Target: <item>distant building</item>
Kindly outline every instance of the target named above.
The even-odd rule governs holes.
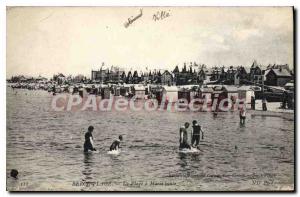
[[[261,66],[258,65],[256,61],[254,61],[250,69],[249,78],[251,82],[255,83],[262,84],[263,76],[262,78],[263,73],[263,69],[262,71]]]
[[[24,75],[20,75],[18,76],[12,76],[10,80],[8,81],[15,83],[24,82],[28,82],[33,81],[33,78],[22,76]]]
[[[173,78],[172,74],[168,71],[166,70],[161,76],[161,84],[164,85],[172,85],[173,83]]]
[[[138,84],[140,82],[140,78],[137,71],[134,71],[133,78],[133,82],[134,84]]]
[[[221,69],[217,67],[213,67],[211,70],[211,75],[210,80],[212,81],[216,81],[220,79],[221,73]]]
[[[289,79],[293,79],[293,70],[289,70],[288,64],[282,65],[269,65],[267,70],[262,70],[262,66],[258,65],[256,61],[254,61],[251,67],[240,66],[236,67],[232,66],[228,67],[223,66],[208,68],[204,64],[203,65],[190,62],[189,68],[185,62],[181,70],[177,65],[173,71],[161,70],[157,70],[146,72],[136,71],[138,70],[126,72],[116,67],[112,66],[111,69],[101,69],[97,71],[92,71],[92,81],[97,81],[101,83],[118,83],[137,84],[141,83],[167,85],[178,85],[176,86],[189,85],[215,84],[232,85],[241,85],[262,84],[266,79],[265,77],[269,70],[273,69],[275,73],[272,72],[268,74],[267,83],[274,84],[282,84]],[[276,78],[276,82],[270,82],[270,80]]]
[[[151,70],[150,73],[145,72],[147,73],[142,73],[141,80],[141,81],[145,83],[149,83],[151,79],[150,78]]]
[[[127,75],[126,82],[128,84],[132,84],[133,82],[133,77],[131,73],[131,71],[129,71]]]
[[[118,83],[122,82],[121,80],[123,72],[125,71],[123,70],[118,67],[116,67],[112,66],[109,72],[109,77],[108,82],[113,83]]]
[[[266,85],[275,86],[283,86],[292,79],[291,73],[286,69],[284,68],[272,68],[265,71],[265,83]]]
[[[78,75],[73,78],[73,82],[75,83],[79,83],[84,82],[85,78],[86,79],[84,75],[78,74],[80,75]]]
[[[250,80],[250,70],[245,68],[246,67],[241,66],[239,67],[238,67],[236,72],[235,74],[234,81],[235,79],[234,84],[235,85],[240,85],[249,84]]]
[[[187,69],[186,64],[185,62],[181,72],[179,70],[177,65],[173,72],[174,76],[174,78],[173,80],[176,85],[185,85],[196,84],[198,80],[197,79],[198,74],[197,73],[196,71],[192,69],[192,62],[189,69]]]
[[[225,84],[232,85],[234,84],[235,75],[237,71],[237,68],[235,68],[232,66],[230,66],[226,73],[226,79],[227,83]]]
[[[117,67],[112,66],[111,69],[102,69],[102,67],[97,71],[92,70],[91,73],[91,80],[94,81],[98,81],[101,83],[118,83],[123,82],[124,78],[124,71],[121,69]]]
[[[91,80],[94,81],[99,81],[100,83],[104,83],[107,79],[107,78],[109,71],[108,69],[103,69],[101,68],[100,70],[96,71],[92,70],[91,73],[92,71],[91,76]]]
[[[197,83],[200,83],[201,84],[206,80],[207,76],[207,75],[204,69],[202,69],[198,72],[197,79]]]
[[[36,78],[35,81],[38,82],[46,82],[48,79],[39,75],[40,76]]]
[[[64,76],[62,73],[60,73],[56,75],[53,75],[53,81],[55,81],[59,84],[63,84],[66,80],[65,74]]]

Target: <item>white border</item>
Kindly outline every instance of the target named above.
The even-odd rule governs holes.
[[[0,41],[1,45],[0,50],[0,57],[1,69],[0,76],[1,80],[0,85],[0,109],[2,109],[0,113],[1,127],[0,137],[1,151],[1,171],[0,186],[2,195],[8,196],[13,194],[6,192],[6,95],[6,49],[6,6],[294,6],[296,10],[299,6],[299,1],[293,0],[264,0],[266,1],[258,0],[204,0],[200,1],[186,0],[147,0],[140,1],[136,0],[129,1],[115,0],[104,0],[100,1],[92,0],[45,0],[46,1],[38,0],[13,0],[8,1],[0,1],[0,28],[1,34]],[[120,195],[120,194],[102,193],[99,195],[103,196]],[[215,196],[223,193],[213,194],[198,193],[197,195],[209,195]],[[78,193],[64,194],[60,194],[54,193],[59,196],[66,195],[78,195]],[[161,194],[153,193],[151,194],[161,196],[166,194]],[[45,194],[31,194],[30,195],[40,196]],[[267,195],[265,194],[262,194],[252,193],[259,196]],[[80,195],[88,195],[91,193],[80,193]],[[299,142],[299,132],[297,135],[297,142]],[[297,69],[296,75],[299,76],[299,69]],[[296,26],[299,26],[299,20],[296,20],[297,22]],[[299,92],[299,86],[297,83],[297,92]],[[279,194],[285,196],[291,195],[287,193],[288,194]],[[299,49],[295,55],[299,56]],[[299,152],[297,149],[297,159],[299,156]],[[297,36],[299,39],[299,31],[297,31]],[[127,195],[132,195],[132,193],[127,193]],[[296,102],[299,103],[299,97]],[[269,195],[274,195],[274,193],[270,193]],[[95,196],[100,194],[94,193]],[[174,194],[168,194],[169,195],[175,195]],[[298,43],[294,43],[298,45]]]

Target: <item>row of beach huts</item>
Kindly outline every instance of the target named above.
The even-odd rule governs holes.
[[[134,96],[137,99],[156,99],[160,103],[163,98],[168,102],[176,102],[180,99],[185,99],[189,102],[193,99],[202,99],[213,100],[213,98],[217,98],[220,100],[226,98],[233,100],[240,99],[244,99],[247,103],[251,103],[251,97],[255,97],[255,92],[260,92],[261,88],[257,86],[252,86],[212,85],[201,86],[197,85],[171,86],[154,85],[150,84],[146,85],[142,84],[124,84],[120,85],[114,84],[87,84],[59,85],[51,83],[18,83],[9,85],[13,88],[23,88],[31,90],[36,90],[40,89],[45,90],[54,94],[61,93],[79,94],[80,96],[85,97],[86,95],[93,94],[99,96],[103,99],[109,99],[113,97],[126,97],[130,98]]]

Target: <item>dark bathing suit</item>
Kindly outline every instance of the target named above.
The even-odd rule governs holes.
[[[179,148],[182,149],[186,148],[187,149],[191,149],[190,145],[187,143],[187,132],[185,127],[181,127],[180,130],[180,144]]]
[[[87,132],[85,135],[84,151],[84,152],[88,152],[88,150],[92,150],[93,152],[94,148],[92,145],[92,144],[90,140],[90,137],[93,139],[92,133],[91,132]]]
[[[196,141],[195,147],[196,146],[199,144],[200,140],[200,132],[201,128],[200,125],[197,124],[193,126],[193,133],[192,140],[192,144],[193,146]]]
[[[117,150],[117,146],[119,149],[120,144],[120,140],[115,140],[110,147],[110,151],[115,150]]]
[[[240,112],[240,119],[245,120],[246,119],[245,112]]]

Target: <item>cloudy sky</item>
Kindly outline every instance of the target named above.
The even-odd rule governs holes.
[[[265,65],[270,63],[287,64],[293,67],[293,13],[291,7],[201,7],[143,7],[142,16],[125,29],[124,24],[128,19],[139,15],[141,7],[113,7],[7,7],[7,52],[7,77],[19,74],[34,76],[40,75],[49,77],[58,72],[75,75],[81,73],[90,77],[91,69],[99,69],[103,61],[108,68],[112,65],[121,67],[127,70],[134,69],[142,70],[158,68],[172,70],[176,64],[181,68],[184,62],[191,62],[204,63],[209,67],[217,65],[241,65],[250,66],[253,60]],[[154,21],[152,16],[160,11],[168,12],[170,16],[162,20]]]

